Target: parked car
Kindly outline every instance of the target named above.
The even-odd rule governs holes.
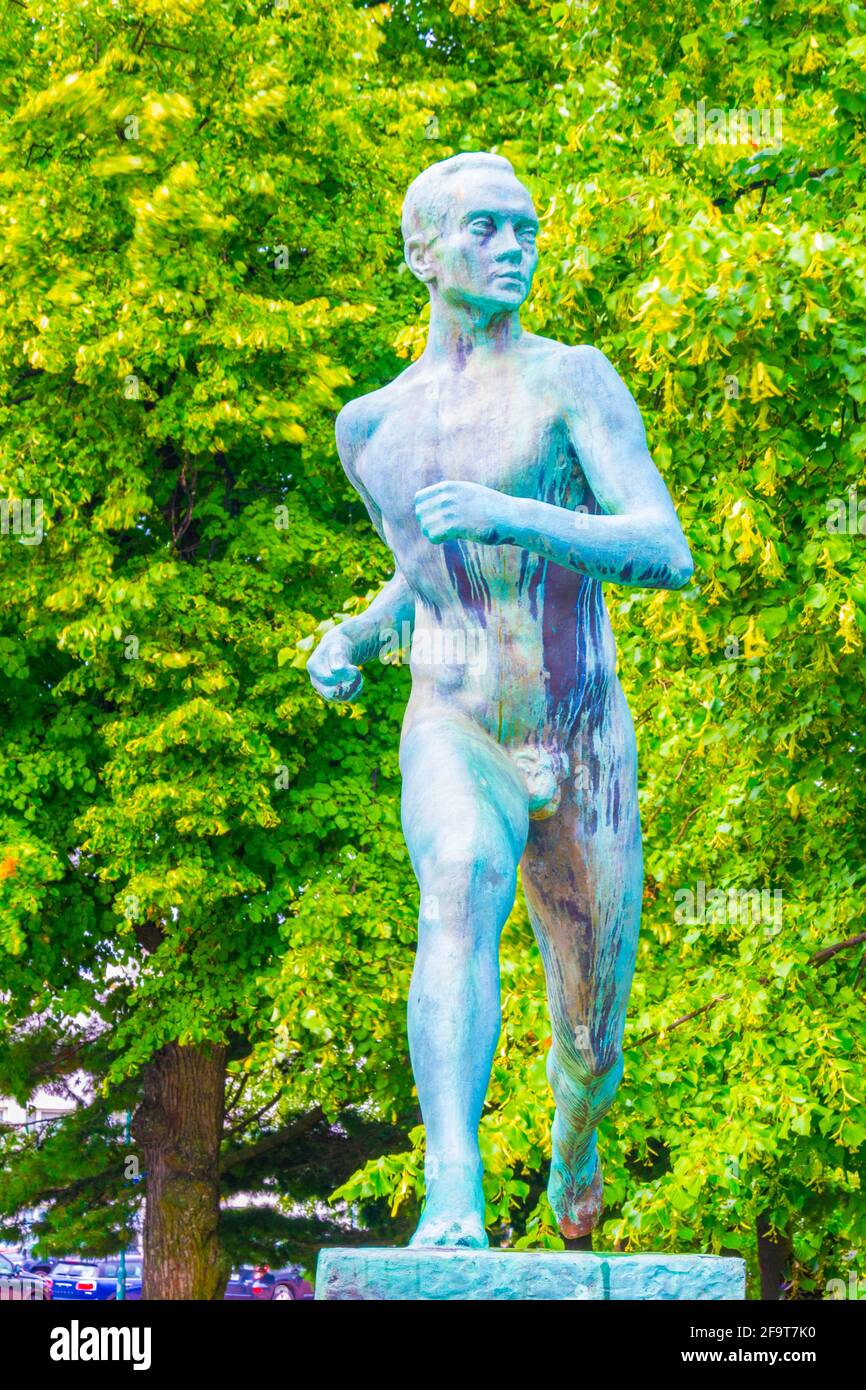
[[[50,1299],[52,1295],[51,1281],[41,1274],[25,1270],[20,1261],[0,1252],[0,1299],[25,1301]]]
[[[8,1246],[0,1247],[0,1255],[4,1255],[10,1261],[20,1266],[21,1270],[29,1273],[44,1274],[50,1274],[53,1267],[57,1262],[57,1257],[50,1256],[46,1257],[37,1257],[23,1248],[16,1249]]]
[[[253,1297],[265,1300],[304,1300],[313,1298],[312,1285],[304,1278],[301,1268],[297,1266],[288,1266],[272,1271],[266,1266],[260,1266],[253,1284]]]
[[[228,1300],[244,1299],[273,1300],[301,1300],[313,1298],[312,1286],[305,1280],[299,1267],[287,1266],[273,1271],[267,1266],[242,1265],[232,1269],[224,1297]]]
[[[3,1245],[0,1249],[0,1254],[4,1255],[14,1263],[19,1265],[22,1270],[31,1273],[49,1275],[58,1260],[56,1256],[44,1256],[38,1257],[24,1247],[17,1249]]]
[[[53,1300],[105,1301],[115,1299],[119,1259],[115,1256],[109,1258],[92,1260],[80,1257],[57,1262],[50,1276]],[[126,1300],[140,1300],[142,1280],[142,1262],[140,1254],[135,1252],[126,1254]]]
[[[32,1273],[50,1275],[54,1267],[58,1262],[57,1257],[38,1257],[31,1255],[25,1255],[21,1261],[22,1269]]]
[[[252,1299],[252,1284],[259,1267],[250,1265],[242,1265],[232,1268],[227,1284],[224,1296],[224,1300]]]

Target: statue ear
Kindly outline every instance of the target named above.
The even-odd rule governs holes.
[[[435,273],[427,241],[421,234],[413,234],[404,242],[404,254],[406,262],[413,274],[423,283],[429,284],[433,279]]]

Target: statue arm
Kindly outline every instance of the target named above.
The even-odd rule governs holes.
[[[402,624],[407,623],[409,635],[414,627],[415,607],[415,596],[397,565],[393,577],[383,585],[363,613],[343,621],[336,630],[347,642],[351,659],[356,663],[362,663],[372,658],[382,650],[386,632],[392,630],[401,638],[405,630]]]
[[[416,497],[416,509],[422,529],[430,540],[465,538],[492,544],[514,544],[591,578],[644,587],[680,589],[690,578],[695,567],[669,493],[648,452],[643,424],[636,404],[617,373],[601,352],[588,347],[567,350],[561,361],[568,427],[582,470],[604,514],[578,512],[530,498],[511,496],[473,484],[447,482],[423,490]]]
[[[314,687],[324,698],[334,700],[354,700],[363,688],[363,678],[358,667],[381,651],[386,633],[393,631],[401,640],[407,623],[410,635],[414,626],[415,597],[395,558],[395,572],[391,579],[384,584],[363,613],[347,619],[327,632],[307,663],[307,671]],[[361,418],[356,408],[360,402],[351,402],[338,416],[336,430],[338,453],[348,478],[364,502],[372,523],[383,543],[387,545],[381,512],[361,481],[355,469],[354,460],[359,443],[363,441]]]
[[[561,362],[570,436],[589,486],[604,512],[600,515],[577,512],[522,498],[517,543],[590,577],[638,586],[677,589],[689,581],[695,566],[668,491],[649,453],[641,415],[629,391],[604,354],[590,346],[568,350]]]
[[[404,622],[414,627],[415,597],[394,556],[395,572],[370,603],[364,613],[345,621],[340,628],[351,641],[356,661],[364,661],[380,650],[382,629],[390,628],[400,633]],[[362,402],[351,402],[338,415],[335,430],[338,452],[346,475],[363,501],[374,528],[382,541],[390,549],[385,533],[381,511],[365,487],[355,468],[355,459],[358,448],[367,439],[364,418],[358,409]]]

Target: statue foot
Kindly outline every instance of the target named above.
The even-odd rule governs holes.
[[[588,1235],[599,1222],[603,1209],[603,1182],[600,1162],[596,1156],[595,1170],[588,1185],[582,1180],[576,1181],[553,1159],[548,1186],[548,1198],[557,1220],[560,1233],[566,1240],[575,1239]]]
[[[409,1244],[411,1248],[450,1247],[478,1249],[486,1248],[489,1243],[483,1223],[475,1215],[467,1217],[450,1219],[446,1217],[436,1220],[423,1217]]]
[[[419,1225],[409,1244],[411,1248],[437,1247],[486,1248],[489,1244],[484,1223],[484,1201],[480,1166],[456,1165],[450,1168],[443,1165],[434,1180],[428,1176],[426,1201]]]

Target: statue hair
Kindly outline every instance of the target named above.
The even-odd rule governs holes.
[[[427,234],[431,228],[438,234],[444,224],[452,197],[448,188],[455,176],[476,169],[486,169],[492,172],[514,174],[513,166],[505,157],[486,152],[472,152],[459,154],[431,164],[415,178],[407,190],[402,208],[401,227],[404,243],[414,236]]]

